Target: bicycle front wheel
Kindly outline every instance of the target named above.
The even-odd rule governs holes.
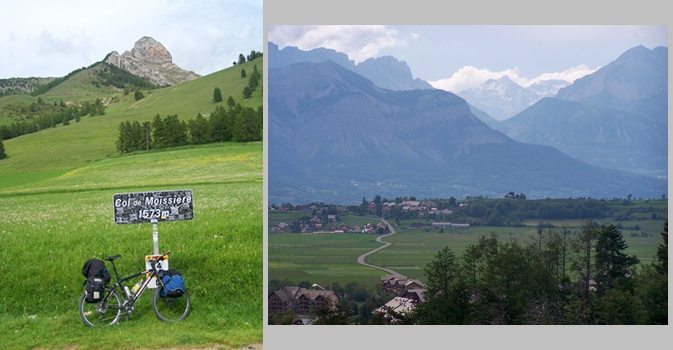
[[[89,327],[97,327],[114,324],[119,321],[122,311],[122,303],[120,298],[114,291],[110,291],[110,294],[107,300],[96,303],[87,303],[84,295],[80,298],[79,305],[79,312],[82,322]]]
[[[163,287],[158,287],[153,295],[152,306],[158,319],[165,322],[175,322],[185,319],[189,312],[191,305],[189,296],[186,291],[181,297],[161,297],[160,295]]]

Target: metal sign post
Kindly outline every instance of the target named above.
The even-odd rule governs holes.
[[[158,223],[164,221],[192,220],[194,215],[193,210],[193,199],[191,190],[171,190],[167,191],[145,192],[115,194],[113,197],[114,219],[116,224],[152,223],[153,255],[149,255],[145,257],[146,269],[150,269],[152,260],[160,257]],[[168,257],[165,255],[163,260],[157,263],[157,269],[168,270]],[[156,281],[150,281],[148,288],[156,288]]]
[[[151,222],[152,222],[153,244],[153,253],[154,255],[158,255],[160,254],[159,245],[158,222],[157,218],[156,220],[154,217]]]

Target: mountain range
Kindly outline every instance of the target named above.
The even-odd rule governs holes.
[[[562,88],[570,84],[563,80],[545,80],[537,82],[527,87],[524,87],[511,80],[507,75],[497,79],[490,79],[476,87],[457,93],[469,103],[484,111],[497,120],[504,120],[517,114],[530,106],[544,97],[553,96]]]
[[[429,83],[421,79],[413,77],[411,70],[406,62],[397,59],[391,56],[386,56],[375,58],[370,58],[358,64],[349,59],[347,55],[332,49],[322,48],[317,48],[310,50],[301,50],[296,47],[289,46],[279,49],[278,45],[270,41],[268,44],[269,69],[285,67],[298,62],[312,62],[317,63],[327,61],[332,61],[347,69],[365,77],[373,82],[377,86],[386,89],[400,91],[418,89],[431,89],[432,87]]]
[[[623,196],[630,193],[642,196],[659,196],[667,191],[665,181],[594,166],[574,159],[552,147],[518,142],[491,128],[474,116],[466,101],[452,93],[433,89],[420,89],[408,91],[393,91],[381,88],[371,81],[332,61],[302,62],[269,69],[269,197],[271,202],[298,201],[321,201],[354,202],[364,195],[379,194],[386,196],[413,195],[422,197],[480,195],[499,196],[510,191],[524,192],[530,197],[604,197]]]
[[[668,62],[667,47],[658,47],[651,49],[639,46],[625,52],[614,61],[604,66],[595,72],[576,81],[571,85],[561,89],[555,96],[543,99],[517,115],[496,125],[496,127],[511,137],[519,141],[553,146],[573,157],[600,166],[654,176],[667,177],[667,150],[668,94],[667,90]]]

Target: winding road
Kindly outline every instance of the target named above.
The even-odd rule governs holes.
[[[384,249],[393,244],[392,243],[381,240],[386,237],[394,235],[396,232],[393,226],[388,223],[384,218],[380,220],[389,227],[390,233],[376,237],[376,241],[384,244],[357,257],[357,263],[361,265],[380,270],[396,276],[404,276],[399,273],[391,269],[386,268],[381,266],[370,264],[365,261],[367,256],[371,255]]]

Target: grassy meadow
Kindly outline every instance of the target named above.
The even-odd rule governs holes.
[[[81,121],[4,141],[9,158],[0,161],[0,274],[0,347],[4,349],[53,348],[90,349],[192,347],[236,347],[262,341],[262,142],[209,144],[119,155],[115,148],[119,123],[128,120],[148,121],[156,115],[178,114],[181,119],[191,119],[198,113],[208,114],[217,106],[211,101],[213,88],[219,85],[225,97],[236,92],[235,100],[248,80],[240,78],[240,68],[252,71],[252,64],[245,63],[178,86],[149,91],[139,102],[117,90],[103,117],[83,117]],[[161,251],[172,250],[170,266],[183,273],[192,301],[192,310],[185,321],[167,325],[158,320],[151,309],[151,294],[144,295],[138,302],[136,311],[128,321],[124,318],[115,326],[89,330],[81,321],[76,307],[83,288],[82,265],[88,258],[122,254],[116,262],[122,276],[144,269],[144,256],[152,252],[151,224],[114,225],[112,198],[114,193],[191,188],[194,194],[194,220],[159,224]],[[41,97],[49,102],[86,96],[94,90],[85,84],[60,91],[58,86]],[[261,106],[261,87],[242,105]],[[261,60],[253,62],[261,70]],[[62,84],[78,83],[70,79]]]

